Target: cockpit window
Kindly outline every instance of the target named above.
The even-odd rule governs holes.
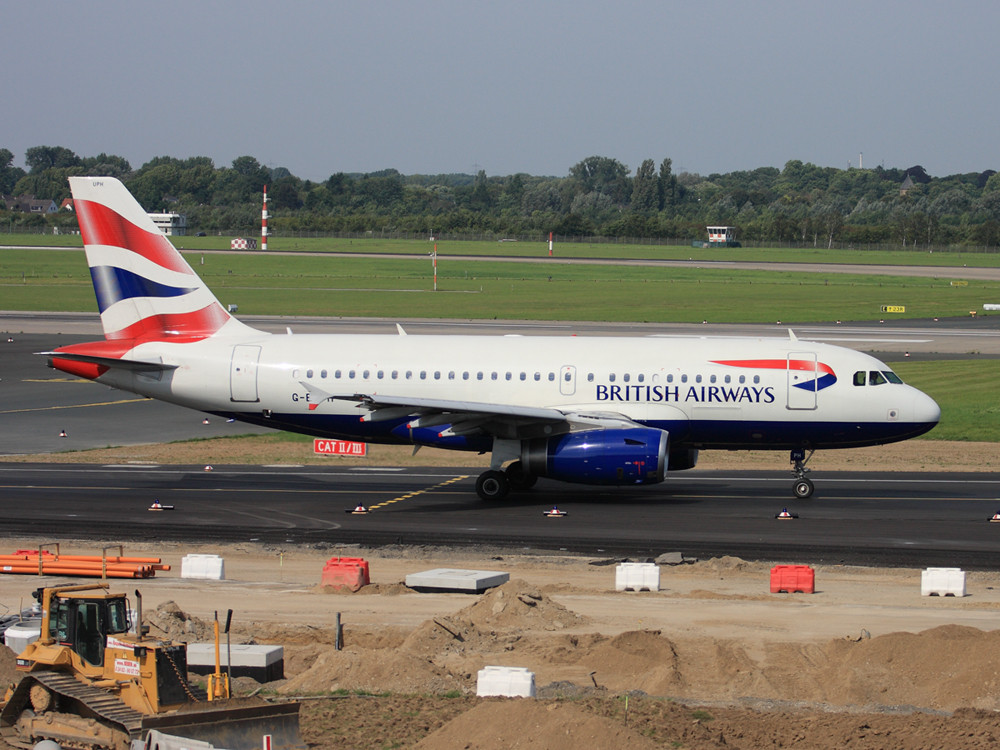
[[[878,371],[870,371],[869,376],[869,385],[878,385],[883,384],[887,382],[886,378]]]
[[[892,371],[883,371],[882,373],[889,382],[895,384],[902,384],[903,382],[901,378]]]
[[[854,373],[853,380],[853,384],[856,386],[862,386],[866,385],[866,373],[863,371],[858,371]]]

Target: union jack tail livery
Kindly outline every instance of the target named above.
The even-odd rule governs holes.
[[[805,464],[813,450],[878,445],[922,435],[937,424],[941,410],[930,397],[903,383],[888,365],[865,353],[794,337],[641,337],[410,335],[331,334],[277,335],[252,329],[231,316],[118,180],[106,177],[72,177],[70,182],[106,338],[45,352],[52,367],[111,386],[227,418],[337,441],[392,443],[492,453],[491,465],[476,480],[476,492],[483,500],[500,501],[510,492],[527,492],[539,478],[596,485],[655,484],[670,472],[694,468],[700,450],[788,450],[793,466],[793,494],[804,499],[814,492]]]
[[[107,178],[69,177],[71,187],[106,339],[146,341],[153,340],[190,341],[212,336],[234,320],[128,191],[120,181]]]

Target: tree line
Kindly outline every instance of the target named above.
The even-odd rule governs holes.
[[[69,196],[68,175],[97,174],[119,177],[147,210],[186,213],[189,231],[251,232],[259,226],[262,189],[267,184],[272,231],[278,236],[291,232],[449,235],[459,233],[498,237],[538,237],[552,232],[561,238],[705,239],[705,225],[733,225],[741,242],[754,244],[785,243],[807,246],[870,246],[996,248],[1000,242],[1000,176],[993,170],[934,178],[919,165],[907,168],[840,169],[791,160],[780,169],[769,167],[704,176],[688,172],[675,173],[670,158],[644,160],[634,171],[613,157],[590,156],[570,167],[566,176],[461,174],[405,175],[393,168],[369,173],[336,173],[321,182],[300,179],[285,168],[266,168],[253,156],[239,156],[228,166],[216,166],[209,157],[156,157],[135,170],[124,157],[106,154],[83,158],[64,147],[40,146],[27,149],[24,169],[13,166],[13,152],[0,147],[0,193],[6,196],[29,195],[58,202]],[[9,228],[25,228],[73,223],[72,217],[4,214]]]

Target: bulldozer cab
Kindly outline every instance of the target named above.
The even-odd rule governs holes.
[[[54,642],[68,647],[90,665],[103,666],[107,635],[128,632],[130,625],[128,601],[123,594],[97,594],[92,591],[82,592],[61,592],[51,598],[49,614],[49,638]]]

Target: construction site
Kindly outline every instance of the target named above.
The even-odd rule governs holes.
[[[811,590],[772,593],[773,565],[730,558],[695,561],[675,553],[650,564],[658,577],[619,591],[619,561],[558,554],[514,554],[497,550],[277,548],[251,544],[205,547],[164,544],[124,550],[134,556],[160,558],[170,568],[138,582],[109,581],[109,587],[61,595],[117,601],[115,591],[127,592],[131,608],[139,585],[145,641],[126,635],[108,637],[106,645],[116,661],[155,660],[154,652],[208,654],[208,675],[190,674],[192,692],[163,713],[164,724],[198,735],[195,709],[213,708],[206,695],[217,690],[212,644],[219,642],[222,679],[235,644],[280,651],[280,661],[232,678],[233,699],[215,704],[244,723],[243,737],[259,748],[258,732],[311,748],[380,747],[486,748],[655,747],[719,748],[797,745],[813,747],[986,748],[1000,738],[996,613],[1000,608],[1000,573],[968,572],[964,595],[922,595],[920,570],[814,566]],[[505,582],[474,594],[409,586],[415,574],[430,571],[484,571],[503,573]],[[15,610],[52,577],[0,575],[0,600]],[[7,718],[31,705],[30,690],[15,690],[3,712],[4,738],[13,747],[27,744]],[[0,660],[3,683],[32,679],[8,647]],[[483,678],[503,668],[509,697],[484,697]],[[200,554],[198,577],[181,577],[185,559]],[[93,548],[83,542],[62,544],[61,553],[82,555]],[[104,675],[91,681],[96,691],[126,679]],[[120,747],[124,738],[110,737],[89,746]],[[158,722],[138,711],[138,722],[151,728]],[[350,577],[358,560],[364,560],[364,576]],[[89,662],[76,658],[77,682]],[[146,662],[139,669],[150,696]],[[19,549],[30,548],[30,540],[12,540]],[[233,609],[229,634],[224,633],[228,609]]]

